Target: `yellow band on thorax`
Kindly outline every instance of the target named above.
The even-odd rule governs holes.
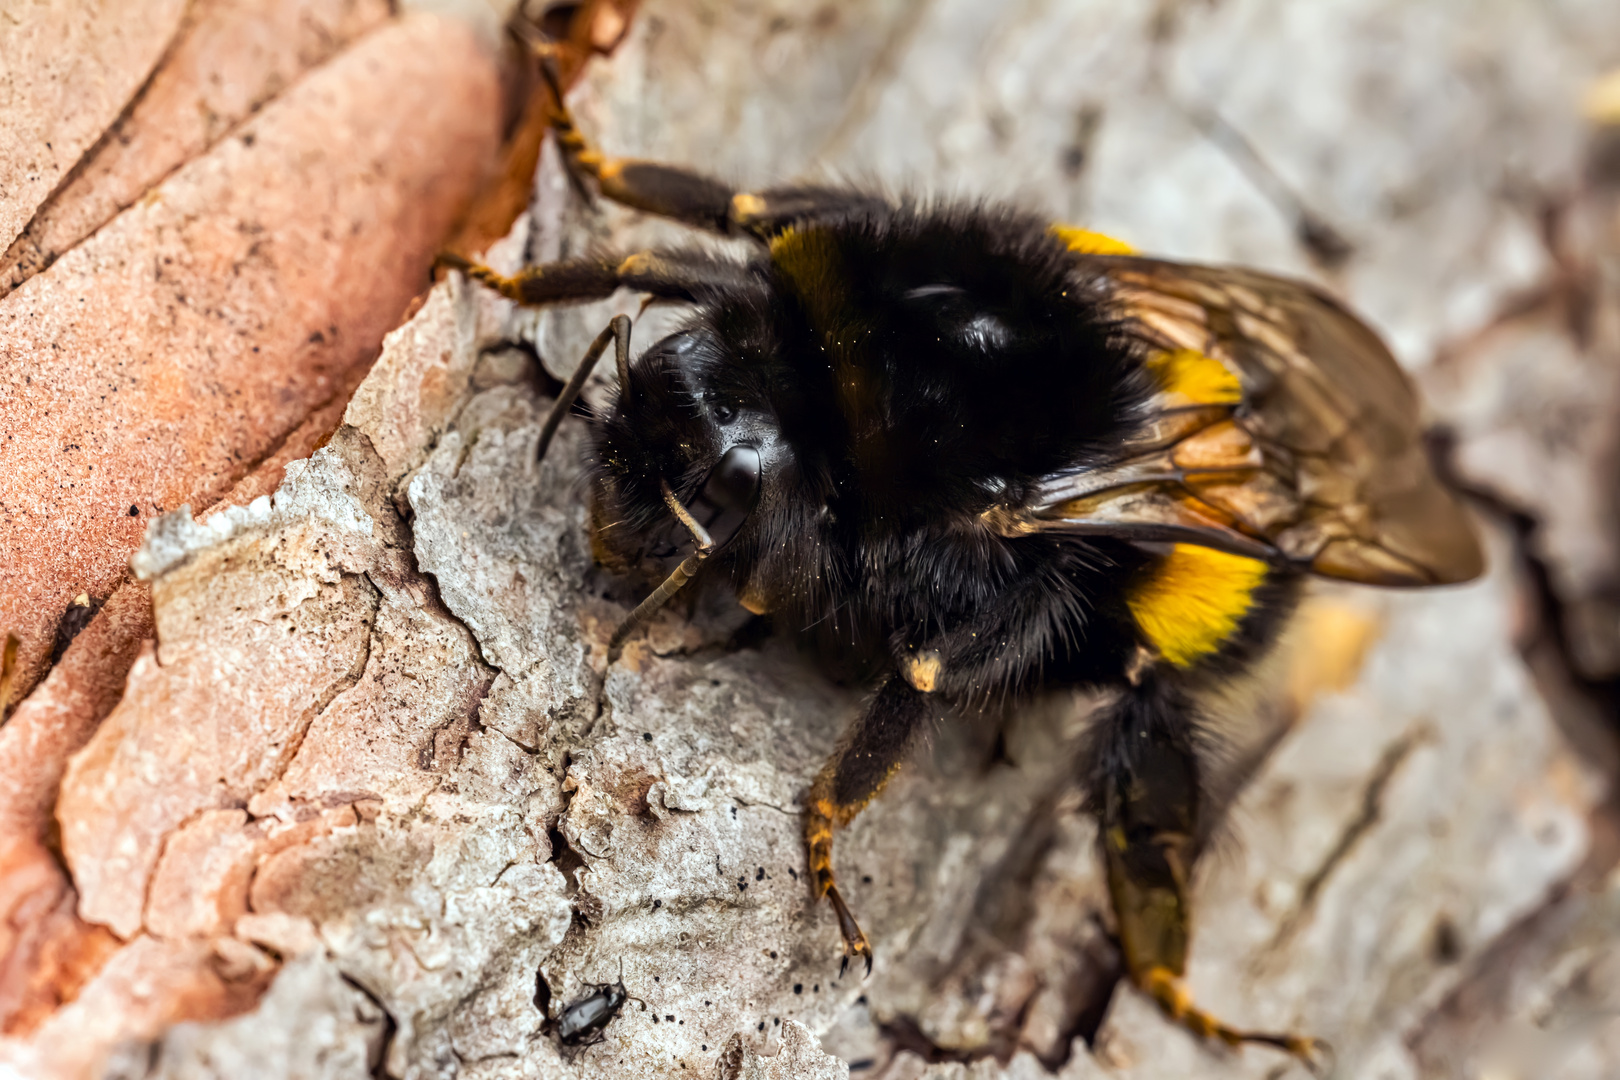
[[[1178,544],[1127,594],[1127,603],[1146,640],[1167,662],[1183,668],[1218,650],[1231,637],[1253,605],[1254,592],[1266,578],[1265,562],[1191,544]]]

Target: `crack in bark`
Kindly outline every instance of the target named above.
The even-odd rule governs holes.
[[[1620,772],[1615,743],[1620,733],[1620,677],[1601,679],[1584,675],[1576,659],[1568,629],[1567,606],[1554,585],[1552,569],[1548,561],[1537,554],[1536,538],[1542,524],[1533,513],[1495,492],[1465,480],[1455,462],[1455,438],[1450,431],[1436,431],[1429,438],[1431,458],[1435,460],[1444,480],[1484,511],[1507,526],[1512,533],[1514,552],[1534,604],[1530,605],[1535,622],[1519,643],[1519,649],[1539,684],[1550,674],[1591,707],[1594,714],[1609,720],[1603,767],[1612,776]],[[1552,673],[1537,669],[1537,646],[1545,646],[1546,658],[1557,667]],[[1590,750],[1581,734],[1564,731],[1582,750]],[[1553,710],[1556,719],[1563,719],[1560,710]]]
[[[388,1080],[387,1060],[399,1027],[398,1022],[379,996],[350,974],[339,970],[339,977],[349,986],[365,997],[377,1008],[383,1019],[382,1037],[368,1062],[369,1076],[376,1080]]]
[[[381,593],[366,574],[344,574],[363,585],[367,611],[365,620],[366,632],[362,638],[360,655],[348,671],[331,683],[312,707],[307,710],[284,747],[268,777],[251,788],[248,800],[282,778],[296,756],[311,727],[326,711],[337,698],[360,682],[370,661],[376,632],[376,621],[381,605]]]
[[[173,32],[153,65],[108,126],[63,175],[53,189],[39,205],[25,227],[0,257],[0,268],[9,268],[8,280],[0,282],[0,300],[32,277],[48,269],[64,251],[53,255],[38,248],[33,239],[35,225],[45,213],[56,205],[60,197],[83,173],[105,148],[113,144],[181,45],[193,30],[197,21],[195,4],[188,4]],[[31,270],[27,269],[24,251],[29,247],[39,263]],[[82,244],[113,218],[109,218],[76,242]],[[143,197],[157,184],[153,184],[141,193]],[[121,205],[112,217],[128,208]]]
[[[947,1048],[935,1043],[911,1016],[900,1014],[889,1020],[878,1022],[879,1030],[895,1052],[908,1051],[920,1057],[929,1064],[959,1063],[966,1065],[992,1058],[1005,1068],[1020,1047],[1016,1034],[1034,998],[1032,994],[1023,1004],[1017,1017],[1005,1032],[998,1033],[984,1046],[968,1050]]]
[[[36,210],[23,230],[0,256],[0,300],[52,266],[59,259],[89,241],[126,211],[142,202],[171,177],[236,136],[266,108],[281,99],[344,52],[390,23],[386,20],[356,36],[300,71],[262,100],[252,103],[240,119],[181,161],[176,162],[159,175],[148,179],[136,197],[119,203],[103,219],[59,251],[47,251],[38,241],[38,226],[57,207],[62,196],[98,160],[107,148],[121,140],[137,109],[150,92],[155,81],[166,72],[175,55],[207,17],[199,14],[201,5],[191,2],[156,62],[110,124],[65,174]],[[311,410],[316,412],[330,402]]]
[[[1226,157],[1273,208],[1292,223],[1295,238],[1313,261],[1324,270],[1332,271],[1342,267],[1355,252],[1355,245],[1317,211],[1276,171],[1243,132],[1214,109],[1181,104],[1180,108],[1197,129]]]
[[[483,704],[490,694],[499,671],[475,660],[473,662],[483,668],[479,682],[473,689],[472,700],[468,706],[429,730],[424,745],[418,750],[418,765],[424,769],[433,769],[438,763],[438,737],[453,727],[464,717],[467,721],[467,728],[454,749],[458,764],[464,754],[472,733],[487,731],[479,716]]]
[[[898,76],[902,59],[924,22],[935,0],[907,0],[906,8],[897,18],[866,69],[859,77],[834,128],[818,147],[807,166],[807,173],[823,167],[846,150],[863,125],[875,111],[885,92]]]
[[[380,606],[380,593],[364,574],[344,574],[345,578],[352,578],[363,583],[368,610],[360,655],[351,668],[329,684],[312,707],[307,709],[268,776],[250,787],[246,794],[233,794],[225,804],[213,803],[197,807],[164,832],[142,884],[140,931],[159,937],[147,924],[152,890],[172,839],[205,814],[220,809],[238,808],[247,813],[249,823],[260,819],[246,810],[254,797],[282,778],[296,756],[308,731],[339,696],[359,683],[370,660],[377,616]],[[257,873],[256,866],[248,881],[248,892]],[[299,607],[316,601],[312,598],[302,602]]]
[[[783,807],[767,802],[752,802],[739,798],[733,798],[729,801],[737,807],[748,808],[761,808],[771,810],[789,817],[799,817],[803,812],[802,806]]]
[[[1415,748],[1430,736],[1425,728],[1405,734],[1387,747],[1366,781],[1357,813],[1343,827],[1334,845],[1319,865],[1301,884],[1297,901],[1259,955],[1259,963],[1263,964],[1284,949],[1310,920],[1321,892],[1332,875],[1381,819],[1384,797],[1396,774]]]
[[[1538,904],[1490,941],[1440,1003],[1417,1022],[1403,1041],[1420,1064],[1437,1076],[1462,1061],[1488,1031],[1508,1020],[1515,990],[1524,985],[1528,973],[1546,972],[1592,905],[1604,902],[1603,884],[1620,861],[1620,793],[1613,792],[1589,813],[1590,844],[1582,863]],[[1509,527],[1534,623],[1524,634],[1518,647],[1543,697],[1586,706],[1591,720],[1568,715],[1575,710],[1550,708],[1553,718],[1572,745],[1612,779],[1620,772],[1617,720],[1620,716],[1620,677],[1599,680],[1583,675],[1575,660],[1565,618],[1565,605],[1554,586],[1550,564],[1536,553],[1536,534],[1542,525],[1535,515],[1507,499],[1461,478],[1451,432],[1439,431],[1430,436],[1431,455],[1444,479],[1484,511]]]

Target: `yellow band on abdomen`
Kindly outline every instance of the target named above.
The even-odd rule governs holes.
[[[1163,391],[1175,399],[1167,403],[1171,405],[1237,405],[1243,402],[1243,389],[1239,378],[1219,361],[1193,349],[1179,349],[1159,353],[1148,359],[1145,366]]]
[[[1066,245],[1070,251],[1080,254],[1109,255],[1130,255],[1137,254],[1135,248],[1125,242],[1104,234],[1084,229],[1053,223],[1049,231]]]
[[[1267,576],[1265,562],[1191,544],[1178,544],[1129,593],[1126,601],[1145,638],[1166,661],[1183,668],[1218,650],[1233,634],[1253,604],[1253,594]]]

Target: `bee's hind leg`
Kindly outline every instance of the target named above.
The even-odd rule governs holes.
[[[554,105],[550,121],[572,185],[589,200],[591,193],[584,179],[588,176],[602,196],[624,205],[720,233],[734,232],[732,205],[737,193],[730,186],[695,171],[640,159],[611,157],[597,148],[577,126],[567,106],[552,56],[541,46],[539,50],[540,71],[550,88]]]
[[[852,957],[863,957],[870,973],[873,950],[838,889],[832,867],[833,832],[849,823],[878,793],[899,768],[914,735],[931,713],[929,699],[902,679],[891,676],[844,737],[815,780],[808,795],[804,826],[813,896],[828,898],[836,913],[844,943],[843,973]]]
[[[1135,984],[1158,1004],[1168,1017],[1201,1037],[1236,1046],[1246,1043],[1267,1044],[1294,1055],[1315,1071],[1331,1051],[1324,1042],[1307,1036],[1236,1029],[1195,1006],[1184,981],[1193,917],[1189,887],[1192,868],[1208,830],[1200,818],[1209,814],[1203,795],[1192,707],[1173,689],[1151,679],[1129,691],[1097,727],[1090,765],[1093,800],[1101,820],[1101,842],[1109,890],[1127,970]]]
[[[747,192],[693,169],[642,159],[612,157],[602,152],[580,131],[565,103],[550,57],[542,50],[540,67],[554,94],[552,125],[573,186],[590,197],[586,176],[601,195],[620,204],[720,234],[769,240],[800,219],[847,215],[867,206],[882,206],[882,199],[842,188],[802,185]]]

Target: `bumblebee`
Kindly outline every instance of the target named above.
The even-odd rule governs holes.
[[[525,306],[601,299],[622,288],[692,306],[684,326],[630,361],[630,320],[621,315],[597,338],[543,425],[540,455],[611,342],[619,374],[612,402],[592,414],[587,456],[594,541],[603,560],[631,566],[675,542],[690,552],[617,630],[609,652],[693,577],[723,581],[749,610],[858,654],[875,674],[870,699],[808,790],[803,825],[813,892],[831,903],[849,960],[873,953],[833,874],[833,836],[885,787],[918,734],[938,719],[1059,687],[1112,688],[1115,698],[1090,728],[1082,763],[1127,974],[1169,1017],[1208,1039],[1269,1044],[1311,1061],[1323,1046],[1306,1036],[1240,1030],[1194,1006],[1183,983],[1191,930],[1190,878],[1220,813],[1210,784],[1213,692],[1257,662],[1279,636],[1309,574],[1391,587],[1460,583],[1482,572],[1482,553],[1466,513],[1430,470],[1414,390],[1376,334],[1333,299],[1310,285],[1242,269],[1202,267],[1143,257],[1119,242],[992,203],[904,200],[831,185],[740,191],[686,168],[606,156],[590,145],[559,103],[552,126],[576,184],[630,207],[753,244],[741,259],[695,248],[595,254],[504,275],[453,254],[443,261]]]

